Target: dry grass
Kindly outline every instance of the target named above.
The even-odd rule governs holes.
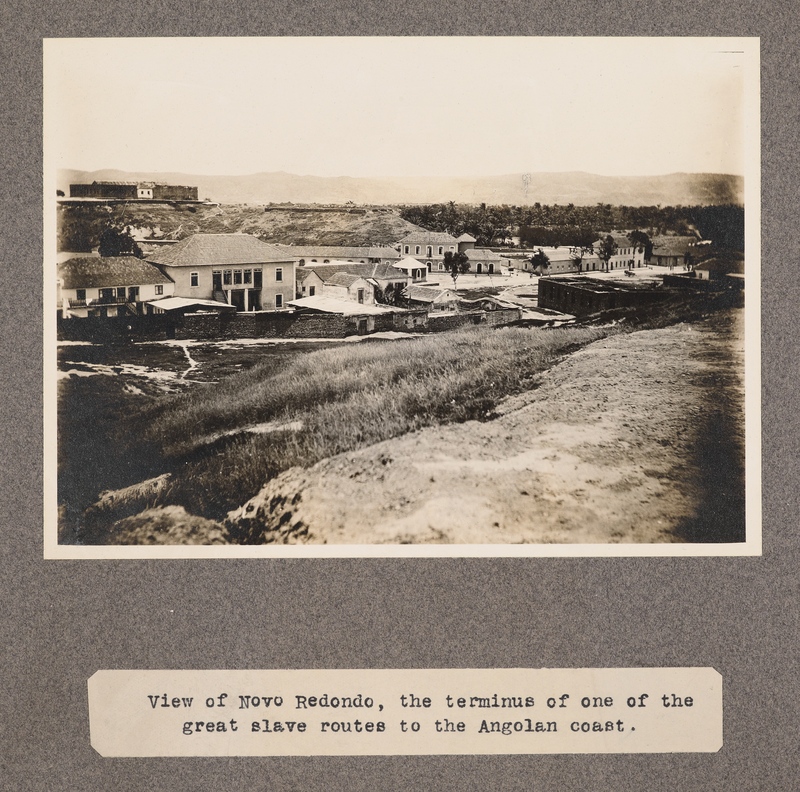
[[[488,418],[501,397],[529,388],[535,377],[569,351],[610,334],[609,327],[541,329],[505,328],[489,332],[478,328],[390,343],[370,343],[312,352],[276,371],[264,364],[173,401],[151,420],[152,437],[162,444],[164,455],[173,460],[173,483],[160,502],[181,504],[193,513],[218,518],[253,495],[271,477],[293,465],[309,466],[324,458],[438,423]],[[262,435],[237,435],[208,444],[208,436],[268,421],[302,421],[303,430]]]

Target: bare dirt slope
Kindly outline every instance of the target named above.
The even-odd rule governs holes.
[[[248,534],[250,541],[354,543],[600,543],[710,541],[743,541],[742,311],[730,311],[703,323],[613,336],[582,349],[543,375],[537,388],[502,404],[497,419],[431,428],[323,461],[309,470],[291,469],[269,483],[258,496],[229,516],[229,527]]]

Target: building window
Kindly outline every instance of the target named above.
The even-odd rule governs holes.
[[[282,268],[276,268],[275,273],[275,278],[276,282],[282,282],[283,278],[283,272]]]
[[[455,246],[451,245],[450,247],[449,245],[449,250],[452,251],[456,250],[455,249]]]
[[[359,304],[363,304],[364,302],[364,289],[363,288],[357,290],[357,300]]]
[[[404,248],[404,253],[409,255],[410,249],[409,245],[405,245]]]
[[[230,286],[232,283],[232,270],[224,270],[223,273],[223,285]]]
[[[280,309],[283,305],[283,295],[281,294],[276,294],[275,297],[275,307]]]
[[[199,287],[199,272],[190,272],[190,287]]]
[[[299,261],[299,265],[302,266],[306,265],[305,264],[305,259],[300,259]]]
[[[262,289],[262,269],[253,269],[253,287],[257,289]]]
[[[244,269],[243,278],[244,284],[252,284],[252,270],[248,269]]]
[[[242,270],[233,270],[233,285],[242,285],[242,279],[243,277]]]
[[[124,287],[118,287],[117,290],[117,297],[120,298],[124,299],[126,295],[126,288]]]
[[[438,246],[438,255],[443,255],[443,246]]]
[[[432,256],[432,246],[428,245],[426,249],[426,256],[428,257]]]
[[[314,296],[315,294],[315,286],[310,286],[309,289],[309,296]]]
[[[85,301],[86,299],[86,289],[77,289],[76,292],[76,299],[78,300]]]
[[[160,284],[155,286],[155,294],[158,295],[163,295],[163,285],[160,285]]]
[[[444,265],[441,263],[438,264],[438,269],[439,271],[443,271],[444,269]]]
[[[416,246],[415,247],[415,255],[418,255],[420,252],[420,246],[418,245]]]

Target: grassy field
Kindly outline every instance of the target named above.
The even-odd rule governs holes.
[[[146,505],[179,506],[200,517],[218,520],[256,494],[267,481],[291,466],[308,467],[325,458],[436,424],[490,419],[497,404],[506,396],[535,388],[537,377],[568,353],[610,334],[698,319],[716,307],[725,307],[726,296],[718,306],[681,295],[676,301],[636,312],[609,314],[598,325],[542,329],[509,327],[492,330],[473,328],[388,342],[373,340],[309,350],[224,350],[192,347],[191,355],[202,364],[191,371],[192,383],[176,372],[188,365],[182,349],[153,346],[151,352],[174,371],[167,388],[132,391],[123,367],[117,377],[71,377],[61,383],[59,489],[68,508],[67,523],[80,524],[80,512],[93,502],[100,490],[130,486],[150,477],[170,474],[167,484]],[[101,354],[78,346],[64,353],[71,357]],[[137,345],[134,358],[139,365],[146,363],[147,345]],[[218,377],[208,378],[207,366],[217,366]],[[239,356],[233,368],[226,364],[229,354]],[[144,507],[131,503],[132,515]],[[101,348],[102,354],[113,355],[113,350]]]
[[[181,505],[193,513],[218,520],[257,492],[269,478],[294,465],[308,466],[327,457],[437,423],[489,418],[501,397],[530,388],[536,376],[570,351],[607,335],[612,329],[599,327],[541,330],[506,328],[488,332],[477,328],[383,344],[371,343],[318,351],[294,358],[283,369],[257,365],[220,383],[159,403],[144,418],[147,445],[158,444],[169,468],[175,471],[172,484],[160,497],[160,502]],[[303,428],[260,434],[234,432],[267,422],[301,424]]]

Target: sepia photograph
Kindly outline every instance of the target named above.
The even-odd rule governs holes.
[[[286,37],[232,38],[45,39],[44,46],[45,555],[50,558],[205,557],[752,555],[760,554],[760,174],[759,42],[757,38]]]

